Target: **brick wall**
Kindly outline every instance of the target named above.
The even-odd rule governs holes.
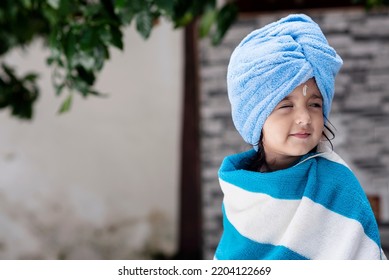
[[[389,11],[376,11],[367,13],[358,9],[334,10],[306,11],[321,27],[331,45],[336,49],[345,62],[337,78],[335,95],[330,120],[335,127],[336,137],[333,142],[336,150],[347,162],[356,174],[368,195],[377,196],[379,200],[377,214],[382,221],[389,221]],[[249,149],[236,131],[231,121],[230,108],[226,91],[226,72],[229,58],[233,50],[246,34],[288,14],[284,12],[273,14],[263,14],[253,17],[240,19],[229,32],[221,45],[217,47],[211,47],[208,40],[200,41],[201,85],[201,153],[203,204],[203,247],[204,259],[212,258],[222,230],[221,206],[222,196],[217,177],[217,171],[223,158],[227,155]]]

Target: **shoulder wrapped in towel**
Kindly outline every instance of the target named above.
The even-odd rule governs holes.
[[[244,170],[244,160],[256,153],[252,150],[247,152],[227,157],[223,162],[219,172],[220,183],[224,194],[223,207],[223,221],[224,231],[215,254],[215,259],[320,259],[324,260],[335,259],[350,260],[354,259],[377,260],[386,258],[381,248],[379,233],[375,218],[365,194],[357,180],[351,171],[335,153],[331,152],[319,154],[306,158],[295,166],[286,169],[268,173],[253,172]]]
[[[342,60],[328,43],[319,26],[309,17],[305,15],[291,15],[252,32],[246,36],[233,52],[230,59],[227,76],[228,93],[231,104],[233,121],[238,131],[246,142],[256,147],[259,140],[262,128],[265,121],[279,102],[294,90],[299,85],[314,77],[323,98],[323,113],[327,117],[330,111],[334,90],[335,78],[342,64]]]

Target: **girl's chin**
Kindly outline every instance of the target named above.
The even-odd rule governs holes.
[[[307,154],[312,151],[312,150],[314,147],[311,148],[310,147],[306,148],[300,149],[295,149],[290,152],[289,155],[292,156],[296,157],[301,156],[303,156]]]

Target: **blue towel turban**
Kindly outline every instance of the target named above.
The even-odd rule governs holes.
[[[323,98],[323,108],[324,116],[328,118],[334,93],[335,78],[342,64],[342,60],[336,52],[328,43],[320,28],[310,17],[300,14],[288,16],[252,32],[244,38],[232,53],[228,67],[227,80],[228,95],[231,103],[232,117],[235,126],[245,141],[257,149],[263,125],[278,103],[294,90],[299,85],[314,77]]]

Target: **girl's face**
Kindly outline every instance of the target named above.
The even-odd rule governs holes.
[[[277,105],[275,109],[267,119],[264,124],[262,133],[263,137],[262,142],[266,157],[266,161],[270,168],[274,170],[286,168],[301,156],[307,153],[317,146],[321,139],[324,126],[324,122],[322,106],[323,106],[322,97],[314,79],[312,78],[305,83],[299,86]]]

